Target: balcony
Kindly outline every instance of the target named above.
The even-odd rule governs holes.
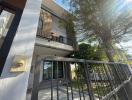
[[[52,55],[65,56],[69,55],[71,53],[76,50],[76,43],[74,39],[65,37],[60,35],[61,36],[57,36],[53,35],[53,33],[46,35],[48,34],[42,34],[38,32],[36,40],[35,51],[36,54],[43,55]]]
[[[74,47],[75,45],[75,40],[71,39],[73,38],[69,38],[62,36],[54,36],[52,32],[49,36],[48,36],[38,33],[37,36],[38,38],[42,38],[47,40],[50,41],[58,42],[64,44]]]

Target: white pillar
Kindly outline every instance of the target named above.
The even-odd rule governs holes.
[[[36,36],[37,29],[38,25],[39,15],[41,7],[41,0],[27,0],[23,13],[18,29],[13,41],[10,51],[8,56],[2,73],[2,77],[0,77],[0,100],[25,100],[27,87],[28,87],[28,81],[30,70],[32,58],[34,47]],[[27,71],[22,73],[10,73],[10,66],[11,68],[13,57],[16,55],[22,55],[27,56],[28,60],[26,65],[27,69]]]

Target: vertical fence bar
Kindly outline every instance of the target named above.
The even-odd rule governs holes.
[[[81,87],[82,88],[83,100],[85,100],[84,90],[83,87],[83,82],[82,84],[83,80],[80,79]]]
[[[90,72],[89,71],[87,62],[85,60],[84,64],[84,68],[86,79],[87,89],[90,100],[94,100],[94,95],[92,89],[92,84],[90,76]]]
[[[111,91],[114,90],[114,85],[113,87],[114,83],[113,85],[112,80],[110,77],[108,73],[109,72],[108,67],[106,70],[107,65],[106,67],[106,64],[102,64],[103,68],[104,66],[104,71],[108,79],[111,90]],[[116,94],[113,95],[113,96],[115,100],[116,100]],[[109,92],[110,92],[110,91],[109,90]]]
[[[99,90],[101,90],[101,95],[103,96],[106,92],[104,87],[105,87],[104,82],[105,80],[103,80],[103,78],[102,78],[102,69],[101,68],[102,67],[101,64],[97,64],[98,66],[97,66],[97,70],[96,71],[98,71],[98,78],[100,79],[98,80],[100,82],[101,87],[99,86],[100,87]],[[102,90],[100,88],[102,88]],[[100,67],[101,66],[101,67]],[[101,70],[100,69],[101,69]],[[103,93],[103,94],[102,94]]]
[[[85,98],[83,88],[83,81],[82,76],[83,78],[83,72],[80,67],[84,68],[83,67],[83,65],[81,63],[79,67],[78,65],[78,71],[80,74],[80,80],[79,78],[80,82],[82,91],[81,91],[83,95],[83,100],[85,100]],[[82,66],[81,67],[81,65],[82,65]]]
[[[70,68],[69,67],[70,71],[69,70],[70,74],[69,72],[70,76],[70,84],[71,90],[72,100],[74,100],[73,93],[72,80],[72,75],[71,66],[69,62],[68,64]]]
[[[128,79],[129,75],[128,77],[128,73],[126,73],[125,65],[121,64],[119,64],[121,68],[121,69],[123,72],[125,79]]]
[[[122,68],[121,64],[117,64],[117,66],[119,69],[120,73],[119,73],[121,77],[121,80],[124,81],[127,79],[126,75],[123,69]]]
[[[118,67],[118,64],[113,64],[113,66],[114,66],[118,77],[121,85],[122,81],[123,82],[122,78],[122,74],[120,74],[120,71]]]
[[[123,70],[121,70],[119,65],[117,64],[112,64],[115,66],[117,73],[119,77],[120,82],[122,83],[124,81],[123,78],[123,73],[121,71]]]
[[[106,91],[105,95],[109,92],[110,92],[111,87],[109,78],[108,77],[106,73],[107,70],[105,71],[103,63],[101,63],[102,69],[102,74],[103,72],[102,76],[104,79],[104,84],[106,87]]]
[[[105,92],[104,95],[108,94],[110,92],[111,86],[110,81],[107,75],[107,70],[104,69],[104,66],[101,62],[101,67],[103,67],[99,70],[102,72],[103,81],[105,82],[103,82],[105,89],[104,87]]]
[[[58,61],[56,62],[57,66],[57,100],[59,100],[59,88],[58,83],[59,85],[58,80]]]
[[[116,67],[117,65],[118,64],[113,64],[113,65],[115,68],[117,72],[118,77],[121,85],[123,81],[121,80],[121,76],[120,76],[118,71],[120,70]],[[126,96],[124,96],[125,98],[125,100],[129,100],[127,92],[125,88],[124,87],[123,85],[123,89],[124,91]],[[122,90],[121,92],[123,92]]]
[[[111,79],[109,74],[108,73],[109,69],[108,71],[108,67],[106,70],[107,65],[106,67],[106,64],[102,64],[103,68],[104,68],[104,72],[106,75],[111,89],[112,91],[114,88],[112,83],[112,79]]]
[[[67,100],[69,100],[69,95],[68,82],[68,71],[66,62],[64,62],[64,65],[66,73],[65,72],[66,76],[65,74],[66,78],[66,82],[67,92]]]
[[[53,100],[53,60],[51,63],[51,100]]]
[[[117,76],[117,74],[115,75],[115,72],[114,74],[115,71],[113,73],[113,69],[112,71],[113,68],[109,68],[112,67],[110,65],[112,64],[107,64],[107,66],[112,78],[113,78],[114,88],[116,88],[119,84],[119,79],[115,79],[117,78],[115,76]],[[115,67],[114,69],[115,70]]]
[[[97,76],[98,73],[96,72],[97,70],[97,66],[93,66],[95,67],[93,68],[94,70],[93,69],[94,74],[95,77],[94,77],[96,88],[96,89],[98,96],[99,100],[103,97],[99,94],[101,94],[99,87],[99,83],[98,82],[99,78]]]
[[[128,74],[128,78],[131,74],[132,76],[132,70],[131,70],[129,65],[125,64],[124,63],[124,67],[128,67],[126,69],[127,72],[126,73]]]
[[[76,72],[77,76],[77,83],[79,91],[79,95],[80,99],[81,100],[81,94],[80,89],[78,75],[79,77],[78,72],[77,63],[75,63],[75,67],[77,74]]]
[[[128,74],[125,72],[127,70],[123,67],[126,67],[124,65],[126,64],[117,64],[117,65],[121,71],[120,76],[124,79],[121,79],[123,82],[129,78],[130,77],[126,75]],[[125,85],[122,87],[125,93],[123,93],[127,96],[126,97],[125,96],[126,100],[129,100],[130,99],[128,95],[129,94],[128,91],[127,91],[125,86],[127,85]],[[131,88],[131,87],[130,86],[130,88]]]

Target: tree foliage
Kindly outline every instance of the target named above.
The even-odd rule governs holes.
[[[82,33],[85,34],[83,38],[82,36],[83,39],[87,39],[88,36],[94,35],[98,38],[100,43],[104,49],[110,61],[113,61],[112,55],[115,53],[112,45],[116,42],[120,40],[124,34],[131,34],[132,28],[132,16],[130,13],[130,7],[129,3],[125,2],[125,0],[70,0],[71,8],[72,11],[74,16],[76,17],[75,22],[76,30],[78,33]]]
[[[79,45],[79,51],[76,51],[74,55],[75,58],[82,59],[92,60],[96,60],[100,61],[104,59],[106,59],[106,57],[104,53],[105,52],[100,51],[100,50],[99,46],[95,45],[92,46],[92,45],[84,43],[83,43]]]
[[[123,34],[130,33],[132,30],[132,22],[131,18],[132,18],[130,11],[129,4],[125,4],[124,0],[71,0],[72,10],[73,11],[75,16],[76,16],[76,23],[77,27],[76,28],[82,32],[88,34],[98,34],[101,38],[101,35],[105,35],[105,38],[107,39],[115,38],[119,38]],[[109,32],[111,33],[108,33]]]

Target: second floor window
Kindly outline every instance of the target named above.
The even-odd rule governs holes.
[[[64,37],[63,36],[59,36],[59,42],[64,43]]]
[[[38,34],[43,36],[44,37],[50,37],[51,33],[50,35],[52,27],[52,15],[48,12],[42,9],[41,10],[39,22],[38,30]]]

